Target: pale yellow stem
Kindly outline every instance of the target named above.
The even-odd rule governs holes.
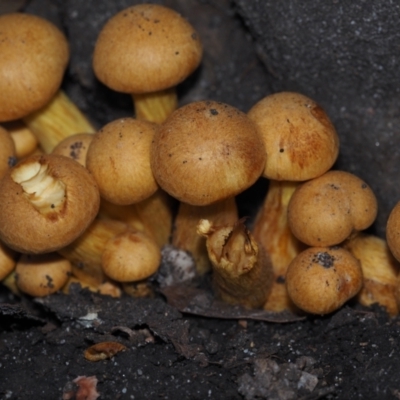
[[[178,101],[175,87],[157,92],[141,94],[132,94],[135,110],[136,119],[151,121],[149,122],[162,123],[177,107]]]
[[[238,220],[238,213],[236,203],[234,197],[229,199],[206,206],[194,206],[184,203],[180,203],[178,213],[175,222],[172,239],[172,244],[178,248],[190,252],[196,264],[196,268],[199,274],[203,274],[210,270],[211,264],[207,252],[205,238],[197,235],[197,225],[200,219],[207,219],[214,225],[219,226],[233,224]]]
[[[151,235],[159,246],[160,248],[169,243],[172,230],[173,213],[172,210],[172,199],[167,193],[160,189],[147,199],[135,204],[134,205],[141,220],[145,228],[145,232]]]
[[[89,121],[70,99],[67,96],[61,89],[46,106],[39,110],[23,118],[23,120],[29,128],[35,135],[42,149],[47,153],[51,153],[53,149],[59,142],[67,137],[77,133],[94,133],[95,129]]]
[[[391,253],[386,241],[376,236],[358,233],[343,243],[343,247],[350,251],[360,262],[363,275],[363,285],[361,290],[357,295],[357,299],[362,305],[367,306],[377,303],[384,307],[390,315],[394,316],[399,314],[399,280],[400,264]]]
[[[285,283],[285,277],[288,265],[304,247],[294,236],[290,230],[287,220],[287,210],[290,199],[299,182],[279,181],[271,180],[265,201],[256,218],[253,229],[253,233],[255,238],[264,248],[271,258],[275,279],[268,300],[264,306],[266,310],[273,311],[294,310],[295,307],[287,294]]]

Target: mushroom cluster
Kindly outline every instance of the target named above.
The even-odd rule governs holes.
[[[29,14],[13,13],[0,17],[0,50],[3,56],[0,73],[0,278],[13,292],[42,297],[60,290],[67,292],[75,281],[92,290],[118,297],[123,292],[136,296],[151,296],[153,292],[149,279],[160,267],[162,247],[170,245],[190,253],[195,261],[198,277],[211,273],[215,296],[226,302],[250,308],[323,314],[332,312],[354,297],[367,306],[377,301],[393,315],[399,312],[400,296],[397,259],[400,259],[400,205],[396,206],[388,222],[388,241],[363,233],[373,222],[377,213],[377,202],[370,186],[349,172],[331,170],[339,154],[339,139],[334,126],[325,112],[315,101],[300,93],[284,92],[271,94],[260,100],[246,113],[228,104],[205,98],[179,107],[176,88],[200,65],[203,49],[199,35],[187,20],[173,10],[157,4],[139,4],[122,10],[106,22],[93,49],[93,70],[98,80],[113,90],[132,94],[135,114],[109,122],[97,130],[59,88],[69,57],[69,45],[63,33],[49,22]],[[253,222],[238,213],[236,196],[251,187],[261,176],[269,180],[268,195]]]

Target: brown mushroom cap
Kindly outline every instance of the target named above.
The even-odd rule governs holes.
[[[181,201],[193,205],[207,205],[236,195],[252,185],[256,181],[263,171],[265,162],[265,152],[263,142],[254,123],[244,113],[229,105],[213,101],[200,101],[191,103],[176,110],[160,127],[155,136],[151,151],[151,164],[155,178],[161,187],[172,196]]]
[[[0,182],[0,238],[10,247],[23,253],[43,253],[55,251],[70,243],[82,234],[95,217],[99,209],[100,198],[97,185],[93,177],[85,168],[75,161],[64,156],[50,155],[39,155],[26,158],[9,171]]]
[[[175,86],[182,81],[196,69],[200,62],[202,54],[202,47],[198,35],[192,26],[178,13],[164,6],[153,4],[140,4],[128,8],[120,12],[110,19],[103,28],[98,37],[93,56],[93,68],[96,75],[105,85],[117,91],[128,93],[145,93],[159,91]]]
[[[61,155],[71,158],[79,163],[84,166],[86,166],[86,155],[90,144],[94,136],[92,133],[78,133],[67,137],[57,144],[55,148],[51,152],[52,154]]]
[[[154,274],[158,269],[161,259],[161,252],[156,242],[149,236],[141,232],[126,231],[115,236],[108,241],[104,249],[102,256],[102,264],[103,270],[107,276],[116,281],[121,282],[140,281]]]
[[[43,107],[59,89],[69,57],[69,49],[67,40],[63,33],[54,25],[45,19],[33,15],[18,13],[12,13],[0,16],[0,52],[1,56],[0,65],[0,121],[8,121],[23,117]]]
[[[348,251],[337,246],[332,248],[322,247],[316,247],[308,248],[297,256],[289,265],[286,276],[286,285],[288,293],[293,302],[301,309],[307,312],[315,314],[327,314],[339,308],[347,301],[358,293],[362,286],[362,272],[360,262]]]
[[[149,197],[157,191],[158,187],[153,175],[150,164],[150,147],[157,128],[156,124],[131,118],[122,118],[108,124],[95,134],[87,152],[86,165],[98,184],[101,196],[110,202],[115,204],[126,205],[136,203]]]
[[[288,208],[288,223],[294,235],[301,241],[311,246],[329,246],[338,244],[345,240],[355,231],[360,231],[369,227],[375,219],[377,214],[377,200],[370,187],[362,180],[353,174],[342,171],[330,171],[323,175],[300,185],[295,191],[291,198]]]
[[[386,236],[387,242],[391,252],[398,261],[400,261],[400,201],[394,207],[390,213],[387,223],[386,230]]]
[[[16,282],[19,289],[23,292],[32,296],[38,297],[42,297],[58,291],[66,284],[71,273],[71,263],[60,255],[56,253],[47,253],[49,254],[33,255],[22,255],[18,261],[16,267]]]
[[[1,281],[7,277],[14,269],[15,265],[16,265],[17,253],[0,241],[0,281]]]
[[[299,93],[287,92],[282,92],[267,96],[254,105],[248,113],[249,118],[254,121],[263,137],[268,158],[263,175],[267,178],[276,180],[303,181],[317,177],[330,169],[338,156],[339,146],[339,138],[333,125],[324,110],[313,100]]]

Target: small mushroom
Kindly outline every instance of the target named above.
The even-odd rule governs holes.
[[[334,247],[312,247],[305,250],[296,256],[288,267],[286,277],[286,285],[289,296],[296,306],[309,313],[322,315],[330,313],[338,309],[346,302],[357,294],[361,290],[363,279],[361,266],[359,260],[354,257],[349,251],[337,246]]]
[[[301,241],[310,246],[330,246],[339,244],[356,232],[366,229],[374,222],[377,214],[377,200],[371,188],[362,180],[353,174],[342,171],[330,171],[325,174],[309,181],[298,187],[291,198],[288,208],[288,220],[290,228],[295,236]]]
[[[23,254],[18,261],[16,267],[16,283],[21,292],[37,297],[43,297],[56,292],[62,288],[66,283],[71,273],[71,266],[70,262],[57,253],[46,253],[48,254],[32,255]]]
[[[150,147],[158,125],[153,123],[132,118],[122,118],[110,122],[95,134],[88,150],[86,159],[87,167],[97,181],[102,199],[101,211],[103,216],[108,215],[114,218],[119,219],[148,234],[153,235],[161,247],[168,242],[172,226],[172,212],[170,198],[160,189],[153,175],[150,164]]]
[[[229,304],[239,304],[249,308],[261,308],[267,300],[272,284],[273,273],[270,259],[263,249],[255,240],[250,232],[241,220],[232,225],[216,226],[207,220],[201,220],[198,224],[197,230],[198,234],[206,237],[207,251],[213,266],[213,286],[218,297]]]
[[[125,231],[113,237],[106,244],[102,256],[102,266],[103,270],[108,277],[118,282],[130,282],[141,281],[153,275],[158,269],[161,259],[161,252],[157,244],[152,237],[137,231]]]
[[[43,253],[56,251],[69,244],[82,234],[94,219],[99,209],[100,199],[97,185],[90,173],[78,163],[66,157],[53,155],[39,155],[26,158],[9,170],[0,183],[0,239],[11,248],[22,253]]]
[[[161,123],[177,107],[177,100],[175,86],[188,77],[199,65],[202,55],[202,45],[195,30],[180,14],[169,8],[155,4],[139,4],[124,9],[108,20],[98,36],[93,55],[93,69],[99,80],[112,89],[121,92],[132,94],[135,107],[136,118]]]

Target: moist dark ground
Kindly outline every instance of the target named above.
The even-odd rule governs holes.
[[[399,318],[390,318],[380,307],[364,308],[352,302],[331,315],[311,317],[291,322],[272,322],[241,318],[212,318],[178,312],[160,293],[154,299],[110,298],[75,289],[70,295],[56,294],[40,301],[27,297],[17,298],[0,285],[0,399],[60,399],[76,389],[71,382],[78,376],[96,376],[101,399],[359,399],[400,399]],[[196,26],[206,46],[203,65],[179,90],[181,104],[194,100],[208,98],[226,102],[246,111],[258,100],[271,92],[284,89],[299,90],[316,98],[328,110],[338,129],[344,147],[339,164],[341,169],[368,174],[364,177],[378,193],[384,207],[374,230],[382,236],[388,208],[397,201],[396,170],[398,131],[398,84],[390,81],[395,73],[397,48],[389,46],[400,33],[388,15],[397,15],[398,6],[391,10],[379,3],[363,8],[364,2],[310,2],[309,6],[292,1],[287,2],[172,0],[161,2],[178,10]],[[90,57],[98,30],[111,15],[136,1],[66,1],[34,0],[27,3],[24,10],[50,18],[65,31],[71,42],[72,58],[63,87],[73,99],[98,127],[118,117],[131,115],[131,102],[129,96],[113,93],[96,81],[90,67]],[[111,359],[95,362],[86,360],[83,353],[91,344],[113,340],[127,347]],[[266,190],[266,182],[262,181],[239,199],[241,215],[253,215]],[[362,33],[374,29],[388,36],[382,38],[374,31],[360,40],[368,49],[364,51],[348,40],[349,27],[355,25],[354,30]],[[346,63],[346,69],[335,68],[327,55],[333,54]],[[324,27],[340,19],[340,28],[333,33]],[[311,41],[306,38],[321,38],[321,31],[327,40]],[[325,92],[320,81],[330,82]],[[373,76],[383,69],[386,74]],[[331,51],[328,38],[335,45]],[[381,68],[374,62],[381,59]],[[356,3],[356,9],[346,9]]]

